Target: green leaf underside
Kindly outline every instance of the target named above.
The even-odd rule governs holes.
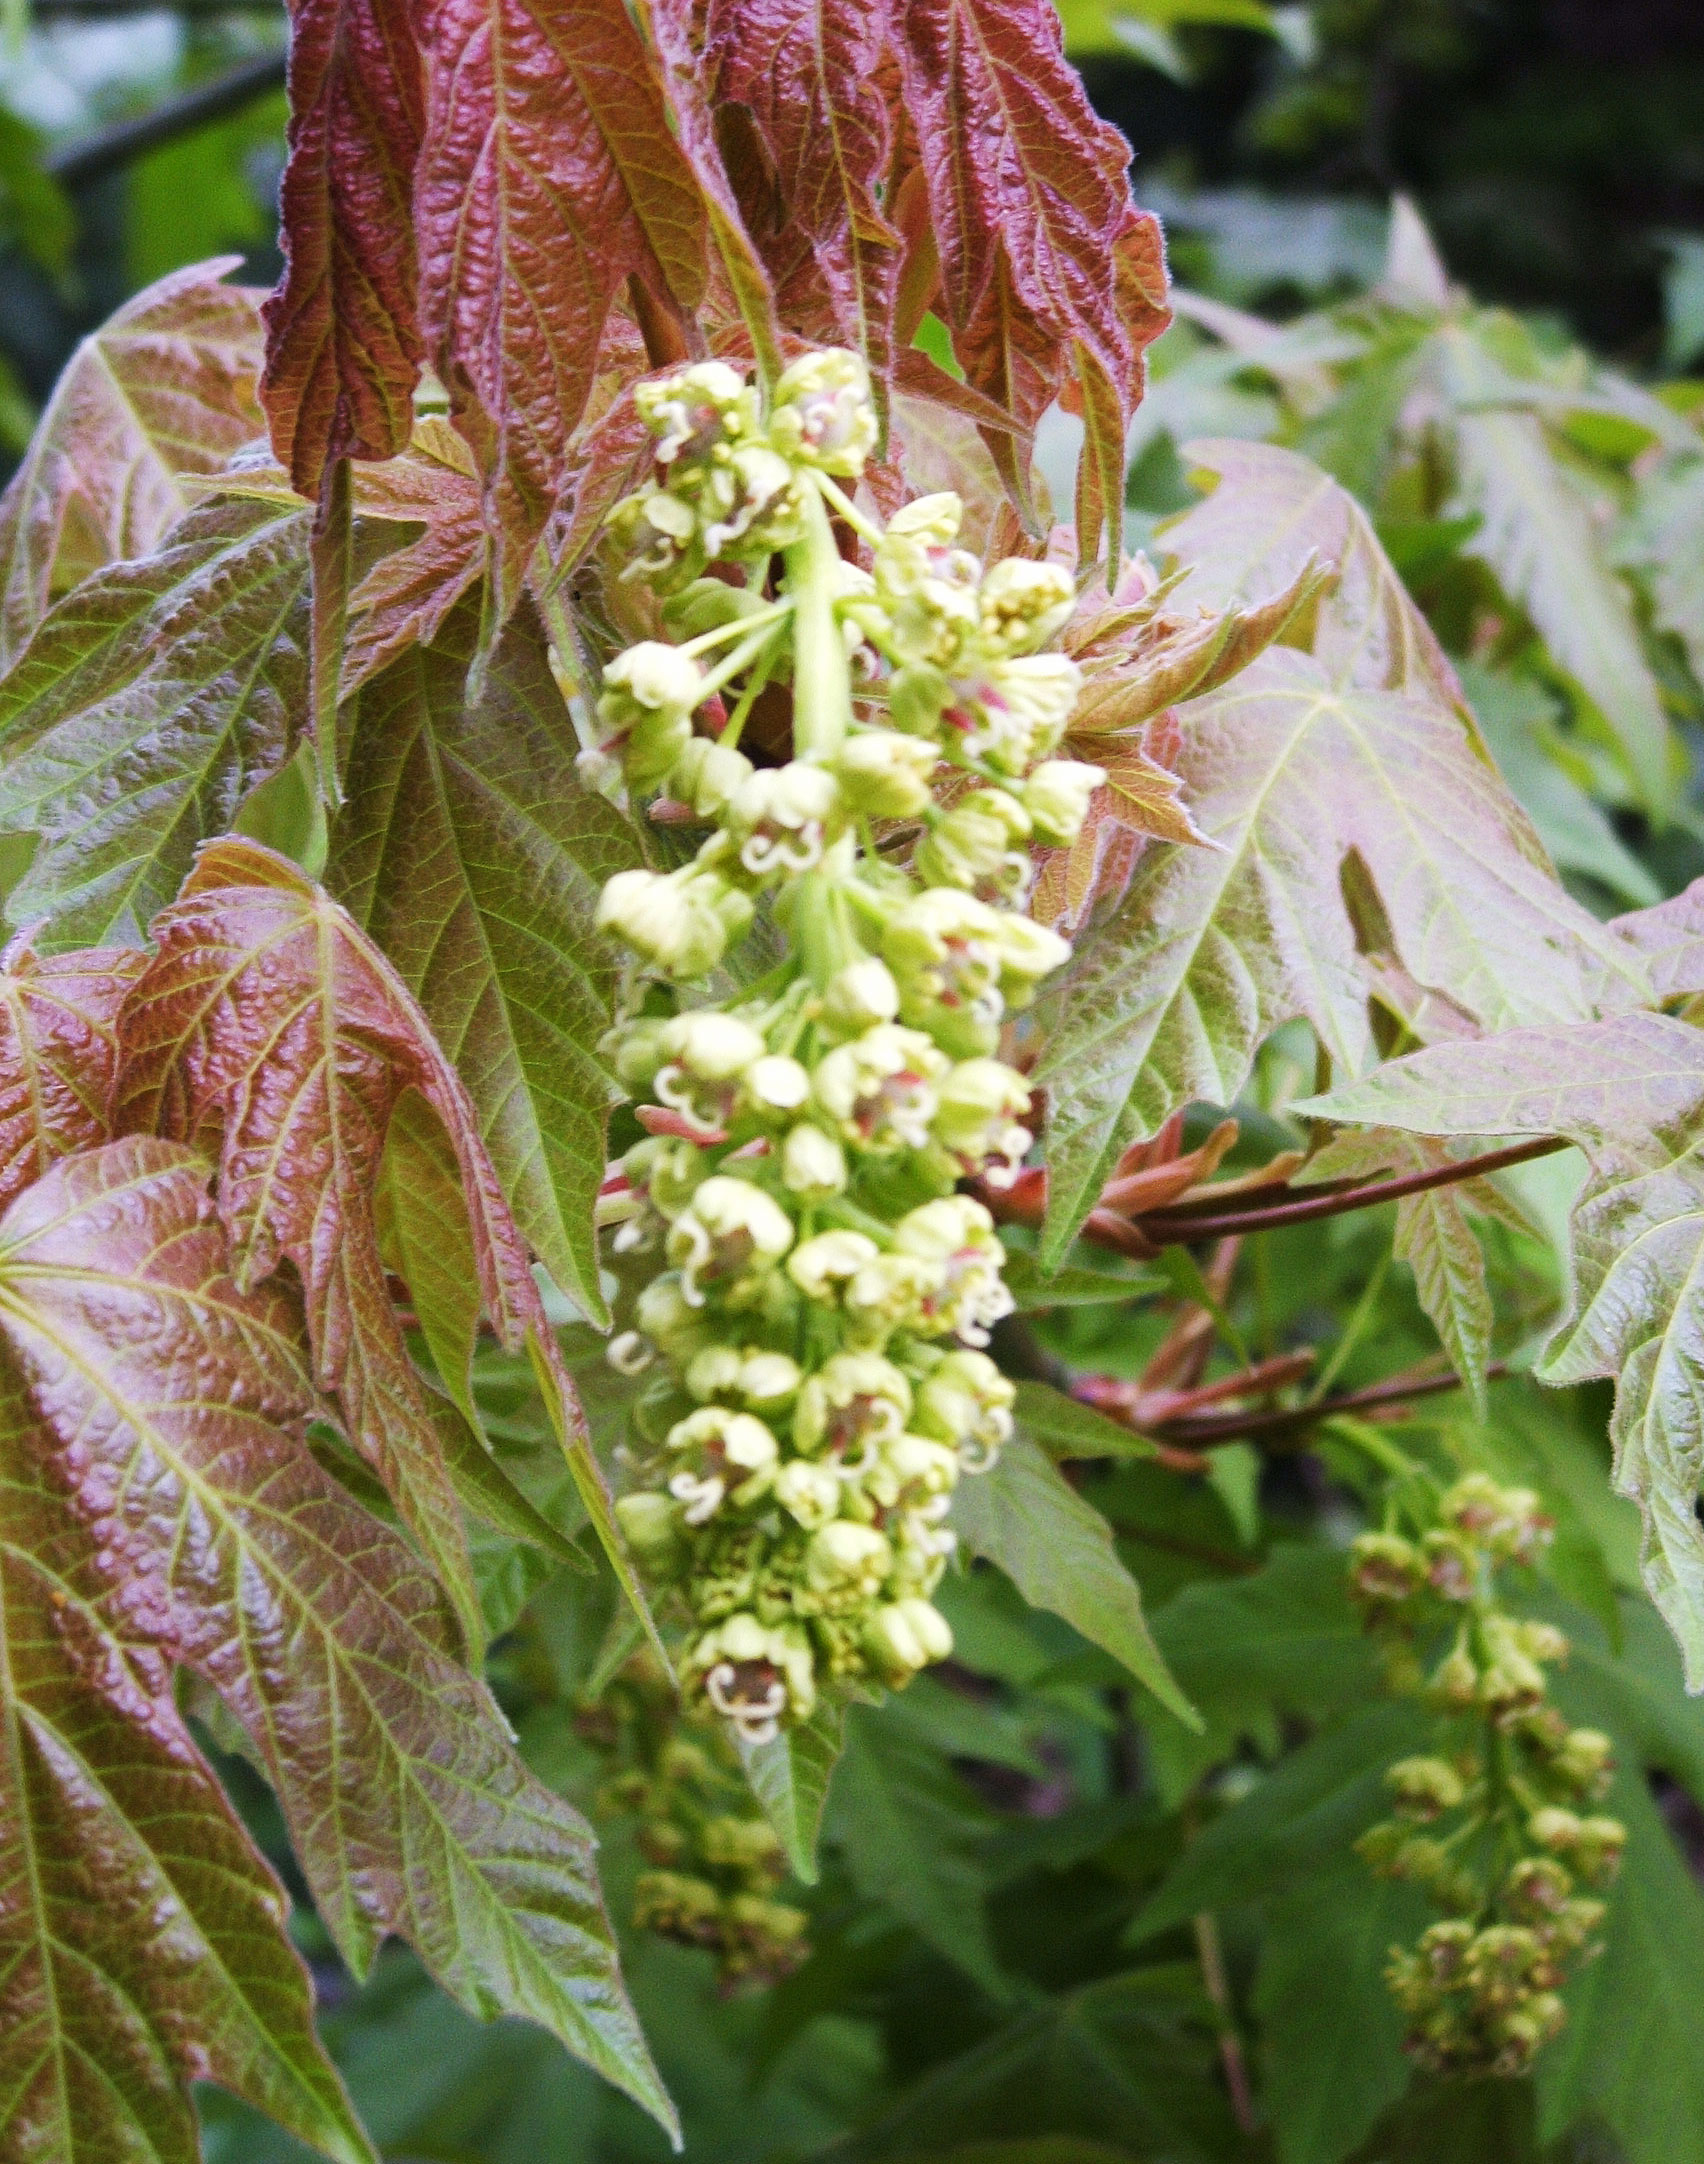
[[[1305,1015],[1340,1069],[1355,1074],[1374,1056],[1367,1007],[1370,979],[1339,877],[1352,852],[1372,878],[1407,972],[1490,1029],[1577,1018],[1641,1003],[1649,994],[1637,956],[1574,902],[1531,853],[1525,821],[1454,715],[1395,693],[1334,689],[1316,659],[1282,648],[1261,656],[1226,690],[1184,709],[1181,763],[1197,821],[1216,848],[1156,847],[1142,858],[1122,908],[1044,1004],[1046,1047],[1036,1071],[1049,1090],[1050,1219],[1043,1260],[1060,1258],[1124,1148],[1192,1099],[1229,1105],[1241,1091],[1259,1043],[1281,1022]]]
[[[558,1283],[592,1319],[605,1320],[590,1213],[604,1171],[604,1124],[619,1093],[595,1054],[609,1019],[614,965],[589,929],[602,880],[638,860],[638,840],[617,812],[571,778],[576,742],[536,631],[525,618],[514,627],[493,662],[482,701],[469,707],[462,687],[477,613],[466,608],[437,646],[405,656],[363,690],[354,723],[347,803],[328,877],[412,989],[471,1092],[483,1136],[525,1235]]]
[[[1014,1417],[1022,1432],[1044,1446],[1055,1460],[1117,1458],[1153,1458],[1157,1445],[1102,1412],[1044,1383],[1027,1381],[1018,1383]]]
[[[77,2164],[193,2164],[200,2153],[189,2083],[216,2080],[340,2164],[371,2164],[372,2154],[314,2034],[309,1978],[285,1935],[286,1902],[176,1713],[166,1665],[114,1626],[90,1542],[46,1468],[52,1447],[8,1354],[0,1358],[0,2155]]]
[[[848,1713],[846,1747],[835,1781],[830,1825],[856,1886],[865,1897],[880,1902],[996,2000],[1009,1998],[1013,1987],[1002,1974],[991,1943],[984,1903],[985,1875],[976,1851],[993,1822],[951,1770],[942,1753],[866,1706]]]
[[[1704,1103],[1704,1036],[1680,1021],[1644,1013],[1570,1028],[1515,1030],[1493,1040],[1431,1047],[1300,1108],[1313,1116],[1393,1126],[1431,1134],[1490,1136],[1561,1132],[1580,1145],[1593,1169],[1573,1215],[1574,1307],[1547,1349],[1542,1375],[1557,1385],[1613,1375],[1618,1387],[1611,1429],[1617,1486],[1639,1503],[1645,1521],[1645,1584],[1682,1645],[1690,1689],[1704,1685],[1704,1541],[1695,1510],[1704,1456],[1704,1169],[1699,1159]]]
[[[1091,1642],[1113,1656],[1189,1727],[1200,1727],[1199,1718],[1156,1645],[1143,1612],[1139,1588],[1118,1556],[1107,1520],[1067,1482],[1037,1443],[1020,1431],[1008,1440],[992,1472],[962,1482],[954,1496],[952,1522],[966,1549],[1003,1569],[1031,1604],[1061,1616]]]
[[[839,1709],[824,1705],[806,1723],[785,1732],[767,1744],[737,1744],[748,1782],[785,1850],[791,1871],[808,1885],[818,1879],[817,1847],[829,1786],[841,1753],[844,1715]]]
[[[139,943],[149,919],[176,891],[200,842],[230,826],[246,793],[285,763],[306,708],[307,513],[231,498],[189,515],[158,554],[98,572],[50,612],[0,690],[0,828],[40,835],[35,858],[7,902],[16,924],[50,918],[53,944]]]
[[[529,2015],[672,2127],[673,2118],[622,1988],[583,1819],[524,1770],[490,1694],[451,1657],[441,1594],[401,1542],[330,1481],[297,1436],[314,1403],[286,1305],[275,1293],[241,1293],[229,1276],[225,1236],[206,1208],[205,1167],[184,1148],[137,1137],[68,1161],[27,1192],[0,1223],[0,1326],[58,1448],[55,1462],[106,1572],[113,1612],[216,1688],[267,1765],[320,1914],[358,1975],[390,1931],[409,1938],[445,1989],[476,2013]]]

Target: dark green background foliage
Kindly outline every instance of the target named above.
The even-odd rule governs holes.
[[[1640,1590],[1638,1513],[1608,1490],[1607,1386],[1542,1391],[1526,1371],[1561,1298],[1549,1250],[1519,1224],[1558,1225],[1578,1176],[1557,1158],[1510,1176],[1503,1218],[1394,1223],[1390,1208],[1256,1237],[1217,1313],[1213,1375],[1303,1347],[1340,1395],[1435,1359],[1438,1339],[1511,1361],[1478,1410],[1466,1392],[1215,1449],[1207,1474],[1155,1463],[1050,1388],[1074,1374],[1137,1379],[1200,1278],[1078,1247],[1057,1281],[1015,1262],[1024,1307],[1000,1349],[1028,1387],[995,1544],[1036,1605],[983,1564],[945,1586],[956,1660],[879,1709],[856,1709],[826,1805],[805,1965],[766,1992],[723,1997],[707,1956],[632,1935],[630,1985],[698,2164],[1255,2164],[1685,2164],[1704,2155],[1704,1708],[1681,1693],[1679,1658]],[[1576,896],[1599,917],[1655,902],[1704,870],[1704,458],[1688,365],[1704,365],[1704,18],[1685,0],[1321,0],[1311,11],[1238,0],[1068,0],[1065,19],[1097,102],[1138,148],[1138,194],[1168,215],[1176,273],[1198,296],[1157,349],[1131,477],[1132,546],[1195,500],[1185,444],[1208,435],[1292,444],[1351,489],[1463,672],[1488,743]],[[1569,2025],[1529,2081],[1447,2085],[1411,2079],[1381,1969],[1425,1911],[1358,1863],[1350,1843],[1384,1811],[1381,1768],[1421,1744],[1415,1712],[1387,1698],[1343,1584],[1343,1547],[1412,1468],[1533,1484],[1557,1519],[1554,1547],[1517,1597],[1572,1635],[1562,1706],[1615,1738],[1614,1810],[1631,1835],[1599,1958],[1568,1987]],[[67,189],[43,158],[282,44],[278,14],[204,8],[134,17],[109,0],[43,5],[0,48],[0,443],[14,456],[76,335],[164,269],[232,247],[268,283],[283,101],[275,92]],[[441,2164],[646,2164],[668,2153],[658,2128],[535,2029],[463,2015],[399,1949],[357,1990],[309,1905],[266,1790],[236,1755],[220,1768],[292,1892],[331,2047],[382,2153]],[[473,1558],[494,1636],[491,1675],[531,1767],[585,1805],[603,1776],[574,1707],[625,1646],[613,1584],[494,1534]],[[1311,1087],[1312,1043],[1293,1028],[1263,1051],[1228,1171],[1252,1169],[1298,1138],[1281,1107]],[[544,1419],[521,1368],[492,1356],[479,1378],[482,1419],[523,1488],[549,1456]],[[300,2164],[290,2140],[210,2091],[203,2112],[214,2164]],[[1387,200],[1412,191],[1447,263],[1483,305],[1450,299],[1418,225],[1386,264]],[[630,1823],[602,1823],[609,1905],[624,1919],[639,1864]],[[1202,1722],[1194,1729],[1138,1685],[1156,1646]],[[583,1371],[594,1427],[621,1411],[588,1333]],[[1514,429],[1485,430],[1479,394],[1494,376]],[[1455,1278],[1454,1304],[1416,1294],[1429,1261]],[[1193,1109],[1186,1144],[1219,1115]]]

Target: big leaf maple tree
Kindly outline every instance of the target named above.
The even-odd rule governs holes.
[[[1392,1442],[1377,1423],[1464,1384],[1486,1436],[1495,1355],[1555,1320],[1546,1245],[1573,1206],[1575,1292],[1541,1373],[1556,1386],[1615,1376],[1612,1479],[1644,1514],[1644,1579],[1704,1679],[1699,1257],[1704,909],[1688,896],[1601,922],[1559,878],[1386,547],[1346,488],[1293,449],[1209,441],[1188,451],[1202,501],[1126,552],[1124,451],[1169,302],[1160,228],[1131,194],[1128,145],[1093,115],[1046,0],[295,0],[281,284],[263,297],[209,262],[132,299],[73,359],[0,506],[0,2164],[193,2164],[209,2086],[339,2160],[376,2154],[314,2018],[315,1981],[523,2018],[678,2136],[668,2019],[646,2033],[570,1792],[639,1813],[611,1875],[665,1933],[778,1990],[753,2064],[767,2068],[910,1934],[986,2003],[917,2086],[838,2153],[1338,2160],[1404,2090],[1403,2025],[1382,1996],[1388,1943],[1419,1928],[1347,1850],[1428,1733],[1415,1708],[1368,1707],[1378,1687],[1331,1542],[1272,1538],[1278,1463],[1324,1441],[1338,1503],[1396,1529],[1456,1509],[1475,1630],[1525,1633],[1519,1712],[1618,1812],[1634,1887],[1605,1926],[1618,1977],[1665,1905],[1703,1945],[1643,1768],[1704,1786],[1674,1694],[1627,1683],[1614,1504],[1599,1473],[1512,1425],[1497,1442]],[[961,1353],[1006,1442],[931,1523],[961,1665],[880,1705],[677,1735],[680,1616],[650,1594],[612,1495],[679,1410],[626,1331],[603,1353],[631,1225],[635,1166],[723,1146],[733,1098],[624,1106],[636,1082],[614,1023],[662,1025],[622,966],[608,896],[677,891],[684,829],[724,808],[625,800],[602,736],[633,653],[736,656],[698,702],[696,750],[774,791],[846,662],[730,682],[799,594],[765,569],[678,601],[621,574],[610,512],[707,441],[714,399],[659,453],[658,383],[684,364],[726,402],[822,349],[870,393],[868,461],[823,462],[814,576],[879,612],[875,521],[906,515],[931,578],[969,576],[941,532],[1005,559],[1010,608],[1058,591],[1057,656],[1020,655],[1081,695],[1059,729],[1058,805],[996,848],[1001,899],[1077,948],[1035,1010],[962,1066],[1034,1086],[1009,1164],[928,1206],[1003,1227],[1005,1292],[990,1350],[1017,1389]],[[1346,1379],[1382,1309],[1386,1259],[1358,1272],[1340,1342],[1284,1321],[1268,1257],[1296,1227],[1389,1203],[1441,1355]],[[1530,414],[1464,421],[1462,463],[1490,508],[1477,546],[1576,679],[1611,706],[1607,623],[1525,576],[1541,514]],[[1579,1999],[1562,2072],[1536,2077],[1550,2133],[1567,2133],[1618,2050],[1612,1994]],[[711,1005],[784,987],[797,937],[778,909],[701,971]],[[1058,1948],[1029,1961],[988,1903],[1039,1873],[1080,1874]],[[1553,1607],[1587,1651],[1573,1731],[1541,1702]],[[1665,728],[1641,659],[1637,711],[1608,715],[1659,807]],[[892,880],[918,837],[902,793],[861,819],[861,843]],[[918,814],[919,852],[987,824],[989,791]],[[1057,1816],[1048,1781],[1106,1760],[1089,1834]],[[1037,431],[1079,439],[1073,501],[1050,500]],[[399,2131],[396,2154],[470,2155],[453,2115]],[[823,1872],[818,1949],[769,1893]],[[1653,2160],[1650,2114],[1615,2090],[1612,2131]],[[1534,1562],[1517,1621],[1496,1606],[1492,1564]],[[813,1249],[887,1224],[831,1203]],[[1228,1970],[1213,1910],[1260,1919]],[[1298,2018],[1298,1979],[1331,1969],[1316,2022]],[[1257,2095],[1239,2023],[1265,2024]]]

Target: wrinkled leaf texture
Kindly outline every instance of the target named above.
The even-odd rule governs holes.
[[[258,292],[221,283],[240,259],[229,256],[178,270],[133,297],[81,344],[62,373],[17,472],[0,500],[0,671],[9,666],[54,599],[105,564],[147,556],[189,506],[182,477],[213,472],[265,427],[255,388],[263,354]]]
[[[229,497],[186,516],[157,553],[99,570],[56,605],[0,687],[0,827],[40,837],[29,869],[7,899],[19,925],[48,918],[52,942],[139,941],[150,918],[178,890],[200,842],[230,826],[244,797],[288,759],[305,709],[307,690],[307,514],[285,503]]]
[[[120,1626],[210,1683],[241,1724],[275,1787],[320,1915],[358,1975],[391,1931],[407,1936],[445,1988],[478,2014],[526,2013],[670,2124],[672,2119],[621,1985],[584,1822],[522,1767],[490,1694],[457,1662],[439,1589],[406,1548],[323,1471],[301,1437],[318,1404],[299,1352],[298,1315],[280,1288],[240,1289],[225,1231],[208,1202],[206,1162],[182,1145],[137,1135],[66,1160],[16,1200],[0,1229],[0,1330],[47,1437],[46,1460],[87,1532],[105,1602]]]
[[[324,468],[342,458],[387,459],[407,446],[423,346],[416,317],[417,267],[411,184],[424,126],[424,82],[414,14],[407,0],[295,0],[291,8],[288,152],[280,203],[285,276],[264,307],[268,344],[262,393],[277,454],[303,496],[318,501]]]
[[[545,523],[569,484],[568,443],[592,390],[599,341],[611,306],[631,276],[665,315],[693,308],[705,291],[706,218],[684,156],[671,132],[650,54],[624,8],[610,0],[447,0],[424,18],[429,102],[414,199],[420,249],[420,310],[430,353],[487,479],[498,620],[506,619]]]
[[[174,1706],[169,1666],[120,1621],[91,1533],[75,1516],[50,1465],[54,1447],[8,1353],[0,1361],[0,2155],[10,2164],[194,2164],[200,2153],[189,2083],[215,2080],[341,2164],[371,2164],[371,2152],[313,2032],[310,1980],[285,1935],[285,1894],[246,1836]],[[52,1201],[61,1174],[35,1191]]]
[[[404,1089],[415,1087],[436,1112],[455,1149],[485,1307],[499,1339],[511,1352],[526,1346],[544,1370],[561,1439],[594,1522],[636,1598],[604,1487],[536,1285],[465,1088],[403,981],[344,909],[271,850],[234,838],[204,850],[180,900],[154,922],[155,952],[129,996],[120,1025],[126,1066],[116,1120],[121,1130],[203,1140],[220,1158],[219,1206],[233,1238],[235,1275],[247,1286],[267,1276],[285,1256],[301,1278],[318,1381],[342,1404],[351,1431],[446,1582],[473,1642],[481,1628],[460,1515],[420,1384],[409,1362],[379,1256],[373,1196],[390,1115]]]

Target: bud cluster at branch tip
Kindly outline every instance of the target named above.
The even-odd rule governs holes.
[[[1010,1428],[1013,1390],[983,1349],[1011,1303],[992,1217],[959,1183],[1013,1181],[1032,1146],[1027,1082],[1001,1055],[1003,1030],[1070,950],[1025,913],[1032,850],[1074,840],[1102,771],[1056,756],[1081,685],[1076,664],[1047,648],[1076,605],[1073,579],[1057,564],[1014,559],[987,566],[959,544],[960,500],[943,493],[908,504],[882,528],[848,494],[877,438],[862,362],[830,350],[795,360],[765,397],[725,362],[697,363],[639,388],[639,410],[657,440],[651,477],[610,516],[618,573],[658,595],[662,631],[608,663],[585,778],[614,793],[667,799],[668,823],[711,829],[676,870],[632,869],[607,882],[597,922],[630,951],[622,1013],[605,1046],[647,1134],[610,1169],[598,1213],[623,1292],[611,1363],[642,1380],[617,1510],[630,1547],[686,1635],[681,1665],[690,1692],[751,1746],[809,1718],[821,1701],[900,1685],[952,1647],[933,1594],[955,1545],[947,1519],[958,1478],[990,1469]],[[717,1000],[706,985],[762,911],[780,934],[784,958],[745,995]],[[791,758],[762,765],[739,747],[753,704],[772,683],[791,689]],[[862,546],[857,563],[842,555],[835,522]]]
[[[1566,2018],[1559,1990],[1571,1965],[1590,1956],[1605,1910],[1594,1894],[1613,1879],[1626,1838],[1622,1822],[1591,1810],[1613,1773],[1609,1739],[1596,1730],[1572,1727],[1549,1701],[1546,1667],[1567,1658],[1568,1639],[1549,1623],[1510,1615],[1498,1602],[1497,1571],[1533,1562],[1551,1535],[1534,1494],[1470,1473],[1443,1494],[1435,1522],[1416,1540],[1392,1529],[1360,1536],[1350,1551],[1350,1589],[1382,1647],[1391,1687],[1420,1697],[1440,1718],[1435,1750],[1396,1762],[1385,1773],[1395,1812],[1356,1844],[1374,1871],[1421,1885],[1444,1914],[1411,1948],[1393,1948],[1386,1978],[1407,2024],[1407,2049],[1422,2066],[1439,2073],[1523,2074]]]

